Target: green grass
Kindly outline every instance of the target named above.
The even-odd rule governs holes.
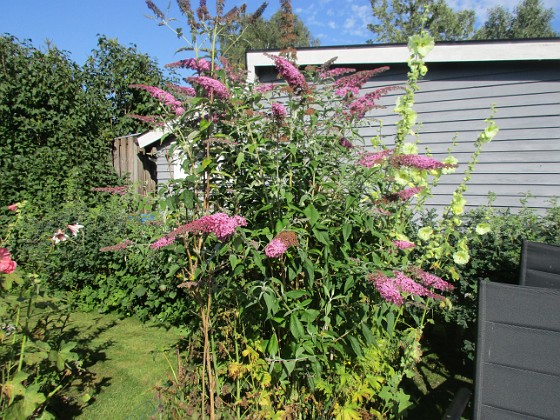
[[[39,299],[32,312],[29,325],[41,325],[38,331],[56,341],[77,342],[75,349],[83,363],[84,373],[51,400],[48,409],[59,419],[149,419],[156,412],[155,386],[163,383],[171,373],[171,365],[176,365],[173,347],[180,339],[180,332],[177,328],[167,329],[151,323],[144,324],[135,317],[123,318],[113,314],[108,314],[73,312],[67,317],[55,307],[57,301],[49,299]],[[16,296],[8,296],[0,299],[0,304],[12,307],[16,304]],[[90,395],[91,399],[87,403],[82,400],[85,395]]]
[[[114,315],[106,315],[77,313],[72,315],[70,326],[79,331],[79,336],[87,339],[87,347],[91,351],[88,370],[96,376],[93,378],[94,402],[83,408],[78,418],[91,419],[148,418],[155,413],[154,386],[159,385],[166,379],[166,375],[171,373],[171,369],[163,354],[157,351],[173,345],[180,339],[177,329],[168,330],[155,326],[145,325],[135,318],[120,319]],[[167,355],[171,360],[173,357],[168,350]]]
[[[33,312],[32,323],[41,321],[57,338],[78,343],[75,349],[83,362],[85,373],[64,390],[61,396],[50,403],[49,410],[59,419],[143,419],[158,418],[156,411],[155,386],[163,384],[176,364],[172,348],[182,337],[177,328],[167,329],[154,324],[142,323],[136,317],[122,318],[114,314],[105,314],[74,312],[66,319],[44,301]],[[472,369],[461,367],[454,346],[447,344],[438,337],[433,341],[428,339],[422,361],[417,365],[415,378],[405,383],[405,388],[412,396],[415,404],[407,414],[409,419],[430,419],[441,418],[457,390],[463,386],[473,389],[472,381],[465,376]],[[91,395],[92,399],[86,403],[81,400],[84,395]],[[9,301],[0,302],[13,305],[16,299],[10,296]],[[465,418],[471,418],[472,414],[467,412]]]

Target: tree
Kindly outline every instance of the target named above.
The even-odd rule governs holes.
[[[133,84],[144,84],[152,86],[163,86],[166,81],[161,70],[157,67],[157,63],[147,55],[139,52],[135,46],[126,47],[122,45],[115,39],[110,39],[105,36],[99,36],[97,49],[93,50],[91,55],[87,60],[83,68],[84,86],[90,98],[96,101],[97,116],[102,137],[108,140],[140,131],[144,129],[140,122],[126,116],[132,114],[138,114],[143,115],[155,113],[157,109],[157,102],[144,91],[129,87]]]
[[[474,39],[503,39],[536,38],[547,38],[559,36],[552,28],[552,21],[554,17],[554,13],[552,9],[545,9],[540,0],[522,0],[516,7],[513,14],[501,6],[496,7],[490,10],[487,21],[482,26],[475,34]]]
[[[156,111],[156,105],[148,96],[127,87],[135,83],[161,83],[162,76],[154,63],[146,56],[137,53],[135,49],[122,47],[115,41],[100,37],[99,46],[83,69],[70,59],[66,53],[49,44],[44,52],[35,48],[27,41],[21,42],[13,36],[0,36],[0,174],[0,207],[26,199],[45,211],[58,208],[64,201],[78,197],[87,198],[92,196],[91,188],[116,182],[117,178],[110,163],[111,139],[120,135],[136,132],[140,129],[138,123],[126,117],[128,113],[140,113],[149,108]]]
[[[456,12],[451,9],[444,0],[371,0],[372,12],[376,22],[368,25],[368,29],[374,33],[375,38],[366,42],[370,43],[377,42],[405,43],[410,36],[420,33],[422,27],[429,31],[436,41],[468,39],[473,33],[475,17],[475,12],[468,9]]]
[[[245,52],[249,49],[269,49],[295,47],[307,47],[319,45],[319,40],[311,35],[310,31],[305,25],[297,16],[292,14],[293,18],[293,32],[292,39],[286,36],[286,18],[287,14],[283,10],[279,10],[268,20],[261,17],[253,19],[251,15],[245,15],[240,17],[239,21],[227,29],[227,34],[221,38],[221,52],[223,56],[227,58],[230,63],[236,66],[245,68]]]

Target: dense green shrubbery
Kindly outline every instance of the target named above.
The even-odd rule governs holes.
[[[149,207],[145,199],[140,201],[132,195],[103,197],[104,193],[98,193],[98,204],[93,206],[80,200],[75,200],[64,204],[55,211],[46,213],[26,202],[19,204],[17,221],[11,233],[10,244],[14,258],[27,272],[35,273],[51,291],[70,293],[81,310],[93,310],[104,312],[115,310],[126,314],[137,313],[142,318],[155,317],[165,321],[177,321],[183,317],[184,302],[177,298],[173,277],[179,269],[182,257],[166,251],[156,253],[149,248],[150,241],[161,235],[162,229],[159,223],[154,223],[150,214],[142,214],[138,208]],[[129,240],[128,249],[133,248],[135,252],[102,252],[102,248],[109,247]],[[59,228],[69,238],[55,244],[53,237]],[[84,226],[75,237],[66,226],[77,224]],[[174,293],[170,293],[169,288],[173,288]]]
[[[0,160],[0,207],[26,200],[41,208],[44,213],[57,210],[61,204],[76,198],[96,201],[90,188],[114,184],[117,179],[111,165],[112,138],[140,131],[138,122],[124,116],[157,109],[157,103],[144,93],[128,87],[134,83],[148,83],[159,85],[164,83],[162,73],[149,57],[138,53],[135,48],[124,48],[114,41],[100,36],[99,45],[83,68],[72,62],[66,53],[51,46],[44,52],[32,46],[29,41],[21,42],[14,37],[1,35],[0,40]]]
[[[519,282],[519,268],[523,240],[527,240],[551,244],[560,245],[560,208],[554,199],[544,213],[524,206],[517,212],[513,212],[508,209],[496,209],[490,204],[468,212],[463,218],[463,223],[460,229],[463,233],[484,223],[489,231],[472,239],[470,247],[470,262],[460,269],[461,277],[452,296],[453,310],[444,313],[445,321],[459,329],[448,328],[448,332],[465,341],[454,343],[460,346],[468,359],[474,360],[474,342],[476,338],[476,327],[478,288],[479,281],[485,280],[515,284]]]

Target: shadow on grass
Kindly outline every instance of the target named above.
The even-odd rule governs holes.
[[[48,410],[55,415],[58,420],[73,419],[80,415],[85,406],[95,401],[94,395],[98,395],[111,385],[111,377],[99,377],[90,369],[98,363],[108,361],[106,350],[115,344],[113,340],[108,340],[96,345],[91,345],[94,340],[99,339],[101,335],[117,325],[117,321],[102,322],[104,317],[98,316],[91,320],[91,324],[85,327],[81,325],[73,326],[69,314],[63,325],[51,325],[58,328],[57,341],[62,342],[77,342],[74,352],[78,355],[80,361],[79,368],[74,371],[75,377],[64,392],[52,398],[48,405]]]
[[[460,388],[467,388],[473,391],[474,364],[461,353],[459,344],[462,337],[455,337],[454,332],[448,331],[446,335],[436,334],[428,330],[424,340],[425,351],[421,362],[417,365],[414,379],[408,380],[405,384],[408,391],[412,396],[415,404],[407,413],[407,419],[440,419],[450,405],[455,395]],[[472,397],[463,415],[463,419],[472,419]]]

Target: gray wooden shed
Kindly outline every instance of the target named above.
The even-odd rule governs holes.
[[[484,121],[491,113],[491,106],[496,105],[495,121],[501,130],[494,140],[485,147],[474,172],[466,195],[468,208],[488,203],[489,192],[496,195],[494,207],[517,209],[521,206],[520,200],[530,193],[527,205],[540,211],[550,206],[551,199],[560,195],[560,39],[541,40],[489,41],[440,42],[427,57],[428,73],[421,83],[416,99],[416,110],[421,123],[420,142],[436,158],[445,158],[454,139],[458,142],[452,153],[459,161],[460,166],[455,174],[443,176],[428,204],[440,210],[450,202],[450,196],[463,178],[463,172],[474,148],[474,140],[485,125]],[[319,65],[334,57],[338,57],[335,66],[354,67],[360,70],[389,65],[392,69],[372,79],[363,87],[362,94],[382,86],[403,85],[406,79],[408,52],[406,45],[370,45],[339,47],[320,47],[299,49],[297,53],[299,65]],[[387,109],[371,111],[369,125],[359,130],[366,138],[381,133],[389,145],[394,135],[396,118],[393,109],[399,91],[382,98],[381,104],[387,105]],[[265,82],[277,81],[277,74],[270,59],[260,51],[247,52],[247,63],[250,79]],[[274,55],[278,51],[266,51]]]
[[[170,132],[164,128],[159,128],[145,133],[137,137],[136,142],[139,148],[146,151],[150,156],[155,165],[156,181],[158,185],[164,184],[173,179],[184,178],[184,173],[181,168],[177,155],[173,152],[171,147],[175,140],[173,135],[168,136],[161,142],[163,136]]]

